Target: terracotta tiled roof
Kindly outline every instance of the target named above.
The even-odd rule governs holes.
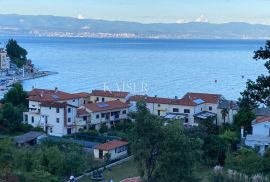
[[[119,182],[143,182],[143,180],[139,177],[135,177],[133,178],[128,178],[121,181]]]
[[[33,89],[32,91],[28,92],[28,100],[37,101],[41,102],[44,101],[57,101],[66,100],[82,98],[90,97],[90,94],[84,92],[78,93],[76,93],[72,94],[57,90],[38,89]]]
[[[104,150],[107,151],[115,149],[119,147],[124,146],[128,144],[128,142],[118,140],[114,140],[112,141],[111,141],[101,144],[95,146],[94,149]]]
[[[116,101],[112,101],[97,103],[89,103],[85,105],[85,107],[93,112],[98,112],[111,110],[120,109],[128,108],[130,106],[126,103],[124,103],[118,100],[114,100]]]
[[[189,98],[193,100],[200,99],[201,99],[207,103],[212,103],[217,104],[219,100],[222,96],[218,94],[201,93],[200,93],[188,93],[182,98]]]
[[[77,114],[78,116],[82,116],[89,115],[89,113],[84,109],[86,108],[80,108],[78,109],[77,110]]]
[[[64,103],[54,102],[48,101],[44,101],[46,102],[41,102],[40,106],[45,107],[61,108],[64,108],[68,106],[72,107],[76,107],[71,105],[70,105],[65,102]]]
[[[107,97],[120,98],[124,98],[130,93],[126,92],[114,91],[110,91],[104,90],[106,91],[102,90],[92,90],[92,91],[91,95],[96,96]]]
[[[166,98],[156,97],[152,97],[140,95],[133,95],[135,96],[131,96],[129,100],[131,101],[135,101],[137,102],[143,100],[144,100],[148,103],[152,103],[165,104],[171,104],[175,102],[176,100],[177,99]]]
[[[270,122],[270,117],[259,117],[261,118],[257,118],[254,122],[254,124],[257,124],[265,122]]]

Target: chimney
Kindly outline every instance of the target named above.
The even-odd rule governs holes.
[[[40,95],[41,97],[41,99],[44,95],[44,91],[42,91]]]
[[[175,100],[179,99],[178,98],[178,96],[175,96]]]
[[[157,95],[155,95],[155,98],[157,98]]]
[[[244,127],[242,125],[241,130],[241,139],[244,139],[245,138],[244,133]]]
[[[55,87],[55,93],[59,92],[58,91],[58,87]]]

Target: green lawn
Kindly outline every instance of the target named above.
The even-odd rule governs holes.
[[[139,176],[138,172],[137,171],[136,165],[134,163],[132,158],[131,160],[123,163],[119,165],[112,167],[111,170],[109,170],[107,169],[104,173],[104,174],[106,181],[107,181],[112,178],[115,181],[113,182],[118,182],[126,178],[130,177],[134,177]],[[90,177],[90,176],[86,177],[85,177],[77,181],[80,182],[93,182]]]

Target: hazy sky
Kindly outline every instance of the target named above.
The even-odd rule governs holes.
[[[146,23],[153,22],[164,22],[169,23],[176,22],[180,23],[190,21],[206,21],[218,23],[227,22],[245,22],[270,24],[270,0],[0,0],[0,14],[7,14],[13,13],[17,14],[38,15],[54,15],[87,18],[97,18],[109,20],[122,20],[142,22]]]

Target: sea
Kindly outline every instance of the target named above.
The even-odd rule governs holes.
[[[5,37],[0,37],[0,41],[2,46],[11,38],[16,39],[20,45],[28,50],[28,57],[38,69],[49,71],[58,72],[58,74],[36,79],[24,81],[23,84],[25,90],[30,90],[34,88],[54,89],[56,87],[60,90],[68,92],[89,92],[93,89],[100,89],[124,91],[128,91],[134,94],[139,94],[156,95],[162,97],[181,97],[188,92],[200,92],[221,94],[228,99],[236,99],[240,97],[240,92],[244,90],[248,79],[255,80],[259,75],[268,73],[264,66],[264,61],[257,61],[253,59],[254,51],[265,45],[265,40],[170,40],[148,39],[119,39],[69,38],[33,37]]]

